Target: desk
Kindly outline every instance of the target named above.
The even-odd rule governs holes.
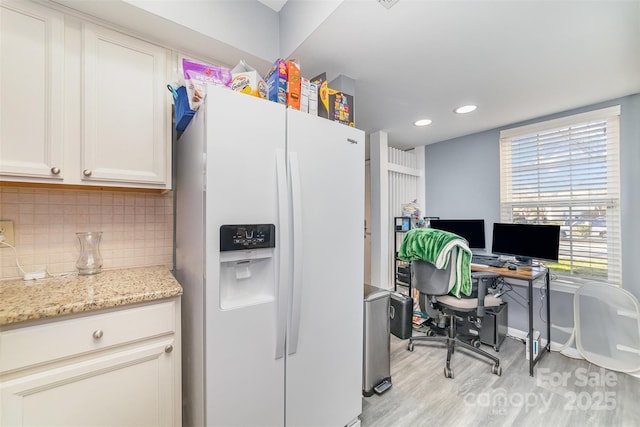
[[[547,343],[545,347],[541,349],[537,357],[533,359],[533,340],[529,339],[529,366],[530,376],[534,376],[534,367],[550,349],[550,293],[549,288],[550,282],[549,269],[545,267],[532,267],[522,266],[515,270],[510,270],[505,267],[493,267],[476,264],[471,264],[471,270],[481,272],[489,272],[497,274],[504,278],[510,278],[528,282],[528,297],[529,337],[533,337],[533,285],[536,280],[542,277],[545,279],[546,305],[547,318],[546,325],[546,334]]]

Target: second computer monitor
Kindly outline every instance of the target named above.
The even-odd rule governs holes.
[[[451,232],[460,236],[467,240],[471,249],[482,249],[486,248],[484,221],[483,219],[441,219],[435,220],[430,220],[430,226],[435,229]]]
[[[555,261],[557,262],[559,258],[559,244],[560,226],[548,224],[543,225],[535,224],[493,223],[492,249],[492,253],[503,255],[509,255],[514,256],[520,261],[524,263],[530,264],[532,259]]]

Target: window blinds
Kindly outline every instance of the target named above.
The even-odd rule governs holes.
[[[620,106],[608,108],[502,131],[500,135],[501,191],[501,222],[555,224],[561,225],[560,262],[551,266],[552,271],[579,278],[596,278],[620,285],[621,275],[620,223],[619,121]]]

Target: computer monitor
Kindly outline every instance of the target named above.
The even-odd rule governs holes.
[[[484,221],[483,219],[431,219],[430,224],[431,228],[451,232],[462,237],[468,241],[469,248],[474,249],[482,249],[486,248]]]
[[[559,247],[560,225],[554,225],[522,224],[500,223],[493,223],[492,248],[492,253],[503,255],[508,255],[515,256],[518,261],[527,264],[531,264],[531,259],[558,261]]]

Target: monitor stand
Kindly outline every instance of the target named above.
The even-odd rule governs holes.
[[[515,256],[515,258],[519,265],[526,266],[531,266],[532,264],[532,258],[528,257],[520,256]]]
[[[486,249],[471,249],[472,255],[475,256],[485,258],[493,258],[497,259],[498,257],[499,256],[486,251]]]

